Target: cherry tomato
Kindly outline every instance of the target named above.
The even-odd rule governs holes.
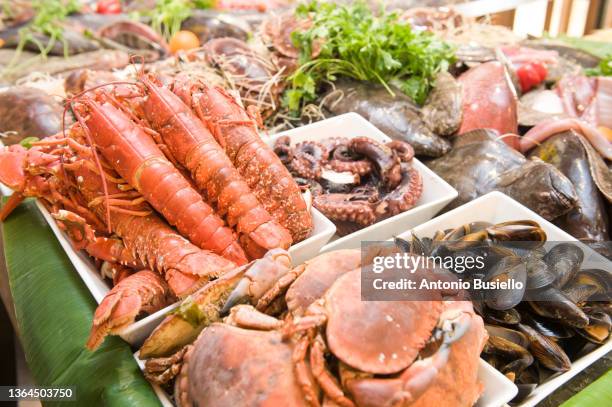
[[[540,76],[540,81],[544,81],[546,78],[548,73],[546,67],[543,63],[539,62],[531,62],[531,63]]]
[[[194,33],[190,31],[180,31],[173,35],[169,42],[169,47],[171,52],[174,53],[178,52],[180,50],[187,50],[197,48],[201,45],[198,37]]]
[[[118,14],[122,12],[121,0],[101,0],[97,2],[96,12],[100,14]]]
[[[530,62],[525,64],[518,68],[516,72],[520,83],[521,90],[523,93],[528,91],[537,86],[545,80],[547,73],[546,67],[543,64],[535,62]]]

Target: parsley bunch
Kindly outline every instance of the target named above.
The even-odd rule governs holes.
[[[398,13],[381,13],[380,17],[374,14],[363,1],[347,5],[313,2],[297,7],[296,13],[298,18],[311,18],[313,22],[311,28],[305,31],[292,33],[292,40],[300,51],[300,66],[290,77],[291,88],[285,92],[285,103],[291,111],[297,111],[303,103],[316,99],[317,86],[323,81],[334,81],[340,76],[379,83],[392,93],[390,85],[396,86],[409,96],[417,103],[422,104],[430,91],[436,74],[441,71],[446,70],[454,58],[454,50],[450,45],[425,32],[414,32],[408,24],[399,20]],[[314,46],[320,46],[320,53],[313,59],[311,57]]]
[[[212,0],[157,0],[154,8],[148,12],[141,13],[151,18],[151,24],[152,28],[169,40],[174,34],[180,30],[182,22],[191,16],[193,8],[200,9],[205,9],[214,7],[216,1]]]

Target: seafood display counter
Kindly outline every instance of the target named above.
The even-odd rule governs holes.
[[[8,400],[40,399],[44,405],[191,406],[529,406],[561,403],[559,390],[577,376],[594,380],[590,364],[608,370],[612,344],[612,210],[612,42],[566,37],[525,38],[464,4],[453,8],[394,1],[381,7],[370,2],[196,0],[128,1],[32,0],[0,8],[0,214],[3,255],[1,291],[36,386],[14,388]],[[596,389],[589,394],[600,402],[607,396]]]

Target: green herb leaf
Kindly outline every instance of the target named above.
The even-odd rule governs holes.
[[[314,100],[319,86],[325,80],[335,80],[341,76],[383,84],[388,90],[391,83],[396,83],[409,96],[420,104],[424,102],[431,88],[435,75],[439,72],[445,70],[454,59],[454,51],[452,47],[428,33],[414,32],[408,24],[400,20],[396,13],[384,13],[375,16],[368,6],[362,1],[347,5],[313,2],[298,5],[296,12],[297,18],[308,18],[312,20],[312,26],[306,31],[292,33],[292,42],[300,50],[299,67],[289,79],[291,85],[284,98],[285,104],[291,110],[298,110],[304,103]],[[320,52],[312,59],[314,48],[319,48]]]
[[[610,54],[601,60],[599,65],[595,68],[587,69],[585,73],[589,76],[612,76],[612,54]]]
[[[29,149],[32,147],[32,143],[39,141],[41,140],[37,137],[27,137],[23,139],[22,139],[19,144],[24,147],[24,148]]]

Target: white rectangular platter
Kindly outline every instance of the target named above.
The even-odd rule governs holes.
[[[430,219],[458,195],[457,191],[418,160],[414,157],[413,165],[421,174],[423,181],[423,191],[422,195],[414,207],[407,211],[379,222],[343,237],[336,237],[321,250],[326,251],[351,248],[359,248],[361,240],[385,240]],[[318,141],[332,137],[345,137],[349,138],[368,137],[379,142],[384,143],[392,140],[368,121],[357,113],[348,113],[324,120],[270,136],[267,141],[271,148],[279,137],[288,136],[292,145],[308,140]]]
[[[487,221],[493,223],[522,219],[533,220],[539,223],[546,233],[548,241],[569,241],[578,242],[576,239],[526,207],[501,192],[492,192],[433,219],[399,236],[400,238],[409,239],[412,232],[419,237],[431,237],[437,231],[457,227],[473,221]],[[604,344],[587,354],[574,361],[570,370],[564,373],[552,377],[537,387],[521,405],[523,407],[530,407],[535,405],[582,370],[612,350],[612,337]],[[612,264],[600,255],[584,245],[579,244],[585,253],[583,268],[595,267],[602,268],[602,264],[608,264],[608,270],[612,270]],[[487,390],[477,405],[497,405],[501,398],[494,403],[489,399]],[[497,391],[493,395],[497,395]]]

